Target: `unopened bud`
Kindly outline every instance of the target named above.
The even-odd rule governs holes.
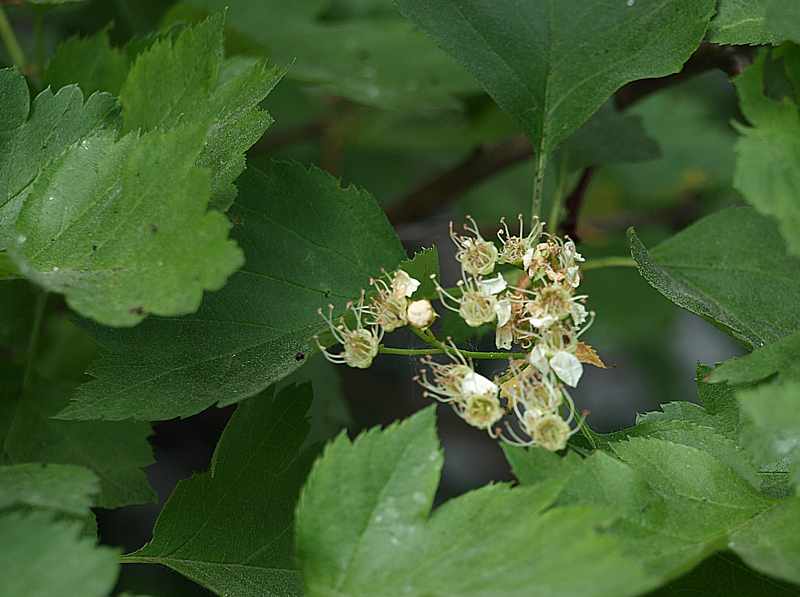
[[[413,326],[421,329],[429,327],[436,318],[436,313],[430,301],[424,299],[411,302],[408,306],[407,311],[407,321]]]

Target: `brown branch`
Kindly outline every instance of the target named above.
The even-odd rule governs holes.
[[[580,241],[577,231],[578,217],[588,188],[594,173],[594,167],[588,167],[583,172],[576,186],[573,190],[567,197],[565,201],[565,216],[560,226],[559,232],[563,235],[568,236],[576,242]]]
[[[395,225],[420,220],[460,197],[463,193],[473,186],[514,164],[518,163],[532,156],[532,148],[526,136],[516,136],[507,141],[491,146],[479,146],[465,159],[457,165],[418,187],[402,200],[387,209],[389,220]]]
[[[503,142],[488,146],[480,146],[461,162],[421,185],[396,202],[387,210],[390,221],[395,225],[420,220],[438,211],[458,199],[469,189],[519,162],[529,159],[532,155],[531,143],[521,134]],[[738,75],[751,60],[756,49],[745,46],[719,46],[703,43],[687,62],[681,72],[666,77],[636,81],[621,88],[615,95],[615,104],[622,111],[651,94],[707,71],[718,69],[731,76]],[[568,215],[576,220],[579,213],[575,210]],[[582,203],[575,196],[576,208]]]

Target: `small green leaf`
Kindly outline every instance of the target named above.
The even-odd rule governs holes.
[[[381,209],[369,194],[354,187],[343,189],[333,177],[317,169],[289,163],[275,163],[266,173],[251,167],[239,181],[239,199],[230,214],[236,224],[233,235],[246,252],[247,265],[232,277],[223,290],[206,296],[203,307],[193,316],[180,319],[151,319],[132,331],[92,327],[91,331],[103,348],[100,359],[89,368],[96,380],[82,386],[71,404],[61,416],[74,419],[166,419],[194,414],[214,404],[231,404],[256,394],[301,366],[306,356],[316,351],[312,337],[327,329],[316,310],[330,302],[338,306],[337,313],[367,285],[370,277],[380,274],[381,268],[394,269],[406,257],[403,248]]]
[[[114,549],[94,546],[94,540],[81,535],[83,525],[79,522],[67,521],[54,521],[49,513],[41,512],[21,513],[17,512],[0,515],[0,535],[3,539],[3,547],[0,559],[1,590],[3,597],[51,597],[56,596],[107,597],[114,586],[118,575],[118,555]]]
[[[756,569],[785,580],[800,584],[800,498],[793,497],[779,503],[775,507],[756,518],[731,536],[729,545],[746,563]]]
[[[306,417],[312,398],[311,385],[289,387],[274,397],[270,391],[240,405],[226,427],[213,456],[211,470],[179,483],[158,518],[151,543],[123,559],[133,563],[158,563],[169,567],[221,595],[250,597],[302,595],[300,574],[293,561],[293,516],[296,499],[311,462],[309,455],[298,453],[310,429]]]
[[[118,107],[113,97],[107,94],[94,94],[85,101],[81,90],[75,85],[62,88],[55,95],[49,88],[37,95],[31,106],[26,79],[14,69],[0,69],[0,249],[8,247],[16,235],[13,227],[21,205],[40,171],[67,148],[79,141],[106,129],[116,128]]]
[[[541,153],[549,153],[576,130],[621,86],[636,79],[664,76],[678,71],[702,39],[716,4],[711,0],[638,0],[632,3],[620,2],[593,3],[589,8],[580,0],[566,0],[520,3],[513,0],[497,0],[489,4],[475,1],[445,0],[433,3],[423,0],[397,0],[400,11],[427,32],[473,74],[501,107],[514,116]]]
[[[764,89],[765,68],[767,53],[763,51],[757,61],[736,79],[742,112],[750,123],[751,127],[739,126],[741,136],[736,145],[737,161],[734,185],[758,211],[776,219],[790,251],[800,257],[800,204],[797,200],[796,189],[800,184],[800,109],[797,104],[787,98],[779,101],[766,96]]]
[[[434,407],[383,431],[372,430],[351,441],[343,435],[329,445],[314,467],[303,490],[297,511],[297,553],[308,597],[327,596],[468,595],[541,596],[632,596],[652,586],[635,562],[621,559],[618,543],[605,530],[610,521],[603,510],[586,507],[549,508],[562,483],[546,482],[530,488],[513,488],[503,485],[488,486],[452,500],[430,513],[442,464],[442,455],[434,430]]]
[[[195,26],[187,28],[174,38],[161,37],[137,57],[120,92],[125,131],[169,128],[177,123],[197,125],[207,130],[204,146],[197,163],[212,172],[212,196],[209,206],[222,211],[228,210],[236,195],[234,181],[245,168],[244,154],[263,134],[274,120],[258,106],[280,80],[282,73],[261,61],[224,61],[223,42],[224,15],[218,14]]]
[[[710,42],[718,44],[759,45],[766,44],[774,44],[782,41],[775,31],[771,30],[767,21],[767,11],[770,0],[719,0],[719,7],[717,13],[710,23],[707,37]]]
[[[727,383],[733,385],[749,384],[763,380],[777,373],[788,378],[796,379],[800,374],[800,332],[796,332],[771,344],[742,357],[736,357],[721,364],[708,374],[706,380],[711,383]]]
[[[243,256],[235,243],[227,238],[230,225],[222,213],[206,211],[210,193],[208,173],[194,166],[206,136],[196,129],[180,127],[167,132],[132,133],[115,142],[113,133],[100,134],[83,140],[52,162],[36,180],[18,215],[11,254],[24,275],[50,291],[64,293],[71,308],[106,325],[131,327],[151,313],[166,316],[195,312],[200,305],[204,290],[217,290],[224,285],[229,275],[243,264]]]
[[[130,60],[126,53],[111,46],[107,29],[87,37],[72,37],[58,46],[45,71],[44,78],[49,85],[58,89],[70,84],[76,84],[87,94],[103,91],[118,95],[127,76],[130,65]]]
[[[79,466],[35,463],[0,466],[0,510],[21,505],[39,509],[44,509],[81,517],[86,516],[93,503],[93,496],[99,492],[98,478],[89,470]]]
[[[715,323],[735,337],[756,348],[778,340],[800,329],[800,312],[795,308],[794,297],[800,296],[800,261],[786,254],[785,247],[773,221],[748,208],[730,208],[711,215],[692,225],[648,252],[633,230],[628,231],[632,254],[644,278],[655,288],[674,303]]]

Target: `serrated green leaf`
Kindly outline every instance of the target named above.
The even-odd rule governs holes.
[[[49,513],[39,512],[26,513],[8,513],[0,516],[0,535],[3,539],[3,548],[0,552],[0,596],[5,597],[51,597],[55,595],[89,597],[106,597],[114,586],[118,572],[117,552],[113,549],[94,546],[94,540],[81,536],[81,522],[54,521]]]
[[[602,510],[584,507],[548,508],[562,484],[546,482],[535,487],[513,489],[503,485],[489,486],[449,501],[430,514],[443,457],[435,436],[433,407],[383,431],[371,430],[352,442],[344,435],[329,445],[310,475],[299,501],[297,513],[297,552],[308,596],[481,595],[529,596],[594,595],[634,595],[650,585],[635,562],[621,561],[616,542],[602,530],[609,522]],[[571,563],[582,562],[577,569]]]
[[[85,101],[82,93],[76,85],[65,87],[54,94],[49,88],[38,94],[31,105],[26,79],[14,69],[0,69],[0,249],[8,247],[15,235],[14,226],[20,207],[41,169],[75,143],[105,129],[113,130],[116,126],[117,103],[109,94],[94,94]]]
[[[111,508],[154,501],[155,495],[149,485],[142,469],[153,463],[152,453],[146,439],[150,432],[149,426],[141,423],[123,422],[88,422],[56,421],[51,418],[65,407],[74,384],[61,382],[39,380],[24,393],[19,385],[3,395],[3,407],[0,411],[0,435],[3,459],[11,464],[37,462],[81,465],[91,470],[99,477],[101,490],[96,506]]]
[[[800,5],[794,2],[788,2],[784,0],[765,0],[767,4],[767,8],[766,25],[770,31],[774,31],[776,36],[779,41],[791,40],[800,43]]]
[[[273,121],[270,115],[258,106],[280,80],[282,73],[263,61],[237,62],[230,73],[231,62],[224,62],[223,39],[224,15],[218,14],[195,26],[186,28],[174,38],[166,37],[157,40],[136,58],[120,94],[125,130],[168,128],[178,122],[202,126],[207,131],[204,147],[196,163],[212,172],[212,197],[209,206],[224,211],[229,208],[237,193],[233,183],[245,168],[244,154],[263,134]]]
[[[790,252],[800,256],[800,205],[797,200],[795,190],[800,182],[800,108],[786,97],[780,102],[764,94],[764,70],[768,54],[762,53],[755,63],[736,79],[742,112],[750,123],[750,127],[740,126],[741,136],[736,145],[737,161],[734,185],[758,211],[777,220]]]
[[[719,0],[719,5],[717,13],[710,23],[707,37],[710,42],[720,44],[746,44],[751,45],[774,44],[781,41],[775,31],[771,30],[767,22],[767,11],[770,0]]]
[[[797,378],[800,374],[800,332],[796,332],[771,344],[742,357],[736,357],[721,364],[708,374],[707,381],[711,383],[727,383],[733,385],[749,384],[763,380],[777,373],[788,378]]]
[[[555,479],[567,479],[582,467],[582,459],[572,452],[567,452],[563,457],[555,453],[539,448],[520,448],[503,445],[502,448],[515,476],[522,485],[534,485]]]
[[[794,307],[793,298],[800,295],[800,261],[788,255],[773,221],[748,208],[730,208],[704,218],[648,252],[633,230],[628,231],[632,254],[637,261],[640,272],[650,284],[675,304],[703,317],[754,348],[779,340],[800,328],[800,312]]]
[[[124,561],[163,564],[221,595],[249,597],[302,595],[300,574],[293,560],[293,515],[297,497],[311,462],[309,454],[298,453],[310,428],[306,416],[312,400],[311,385],[289,387],[276,396],[269,391],[240,405],[228,424],[215,451],[210,471],[178,483],[157,521],[152,541],[141,549],[126,557]]]
[[[217,290],[224,285],[228,276],[243,264],[242,252],[228,237],[230,224],[221,213],[205,211],[210,194],[208,174],[194,165],[204,143],[204,132],[182,126],[166,132],[155,131],[141,135],[133,132],[116,142],[112,133],[104,133],[82,140],[52,162],[35,181],[16,219],[17,235],[9,251],[25,276],[50,291],[63,293],[71,308],[106,325],[121,326],[135,325],[151,313],[166,316],[193,313],[201,305],[203,290]]]
[[[99,479],[89,470],[80,466],[37,463],[0,466],[0,510],[20,505],[40,509],[44,509],[81,517],[86,515],[93,504],[93,496],[99,492]]]
[[[131,63],[127,53],[111,46],[108,30],[104,30],[88,37],[73,37],[60,44],[46,67],[44,78],[47,83],[57,89],[72,84],[77,84],[83,92],[89,94],[99,91],[103,91],[118,95],[126,78]]]
[[[754,455],[757,463],[765,466],[774,465],[776,460],[781,464],[781,468],[789,471],[794,486],[800,486],[800,407],[800,382],[792,382],[762,384],[754,388],[737,391],[737,397],[742,415],[741,443]]]
[[[248,0],[191,0],[187,3],[200,14],[228,9],[228,24],[248,45],[262,48],[278,63],[287,68],[287,76],[315,87],[328,94],[347,98],[359,103],[398,110],[421,111],[460,108],[455,96],[478,92],[478,87],[466,72],[422,34],[396,15],[335,20],[321,18],[326,2],[284,2],[280,0],[264,0],[255,3]],[[175,18],[187,18],[186,9],[179,4]]]
[[[260,392],[302,365],[297,353],[307,355],[315,351],[312,336],[327,329],[316,310],[331,301],[340,308],[367,286],[369,278],[379,274],[382,267],[392,271],[406,254],[385,216],[369,194],[354,187],[342,189],[334,178],[319,170],[288,163],[276,163],[265,173],[251,167],[239,181],[239,199],[230,213],[236,224],[233,235],[246,252],[247,265],[230,279],[224,290],[207,296],[199,313],[184,319],[153,319],[130,331],[91,327],[91,331],[103,348],[100,359],[89,368],[96,380],[82,386],[62,417],[76,419],[165,419],[193,414],[215,404],[232,404]]]
[[[433,3],[422,0],[398,0],[399,10],[429,34],[472,73],[501,107],[514,116],[541,153],[549,153],[576,130],[622,85],[636,79],[663,76],[678,71],[700,42],[714,10],[713,0],[639,0],[634,3],[604,1],[587,6],[579,0],[520,3],[513,0],[496,1],[490,4],[449,0]]]
[[[748,564],[754,568],[776,577],[800,584],[800,513],[800,498],[793,497],[783,501],[742,528],[731,537],[729,547],[734,551]]]

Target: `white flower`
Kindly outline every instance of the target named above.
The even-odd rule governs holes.
[[[506,299],[501,299],[496,302],[495,307],[495,312],[497,319],[497,326],[500,327],[504,326],[511,321],[512,313],[512,304],[510,300]]]
[[[557,414],[549,413],[538,417],[533,417],[528,423],[528,432],[536,445],[550,451],[554,452],[564,449],[572,432],[568,424]]]
[[[569,386],[576,387],[583,373],[583,366],[575,355],[565,351],[558,351],[549,361],[550,367],[563,382]]]
[[[419,287],[421,282],[411,277],[408,273],[403,270],[397,270],[394,275],[391,282],[392,291],[395,296],[408,298],[412,296]]]
[[[362,291],[358,304],[348,303],[347,307],[354,314],[355,327],[351,328],[345,323],[344,317],[340,317],[336,323],[332,318],[334,306],[329,304],[327,317],[320,308],[318,312],[328,325],[333,336],[343,347],[343,351],[338,354],[328,352],[315,335],[314,339],[317,345],[327,360],[336,364],[346,364],[351,367],[358,368],[369,368],[378,352],[384,331],[382,327],[372,324],[364,326],[363,315],[367,310],[364,306],[364,291]]]
[[[467,400],[457,411],[467,423],[479,429],[490,430],[492,426],[503,417],[504,413],[503,409],[496,395],[488,394],[472,395]]]
[[[482,275],[487,275],[493,272],[498,258],[498,250],[493,243],[483,238],[474,219],[467,215],[469,225],[465,224],[463,229],[473,234],[475,238],[459,235],[454,232],[452,221],[450,225],[450,236],[457,248],[456,258],[462,265],[463,271],[473,276]]]
[[[413,326],[420,329],[429,327],[436,318],[436,313],[431,303],[426,299],[411,302],[408,306],[407,313],[407,321]]]
[[[484,293],[479,287],[479,283],[473,278],[464,277],[456,284],[461,292],[461,296],[457,298],[444,289],[435,279],[434,274],[432,277],[442,304],[446,308],[459,314],[469,327],[478,327],[483,324],[491,322],[496,319],[495,307],[497,300],[493,295]]]
[[[519,235],[511,235],[504,217],[500,219],[501,228],[498,232],[498,237],[502,246],[498,260],[498,263],[506,263],[519,266],[524,261],[524,257],[531,248],[538,240],[543,228],[543,224],[539,221],[538,217],[534,217],[532,229],[529,234],[524,237],[524,221],[522,215],[519,215]]]

